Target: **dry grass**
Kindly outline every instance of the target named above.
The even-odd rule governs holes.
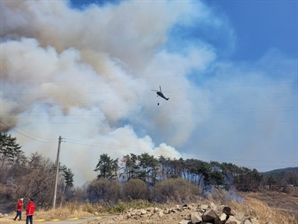
[[[212,195],[210,195],[206,198],[197,198],[196,204],[210,204],[212,201],[216,204],[224,204],[230,206],[236,213],[236,217],[238,220],[242,220],[246,217],[255,218],[262,224],[263,223],[270,222],[274,224],[298,224],[298,198],[296,195],[286,194],[280,192],[244,193],[239,194],[244,200],[241,202],[236,202],[234,195],[233,197],[225,192],[221,191],[214,191]],[[95,212],[102,216],[104,215],[121,213],[123,211],[130,208],[142,208],[156,206],[162,208],[175,206],[174,205],[178,203],[172,202],[166,205],[151,204],[147,201],[143,200],[133,200],[135,201],[125,202],[119,201],[118,205],[100,204],[100,203],[91,205],[88,201],[83,205],[73,202],[74,203],[69,203],[62,207],[59,207],[55,210],[38,210],[35,214],[35,220],[42,219],[46,220],[61,219],[67,219],[77,217],[79,218],[84,217],[93,216]],[[11,213],[8,219],[0,219],[0,224],[9,224],[13,223],[12,219],[16,213]],[[286,206],[291,209],[285,209],[284,206]]]
[[[133,200],[129,202],[123,202],[120,199],[116,205],[112,205],[108,203],[98,203],[92,204],[87,201],[85,204],[80,204],[73,202],[69,203],[62,207],[58,207],[57,209],[45,210],[38,210],[35,215],[35,219],[44,219],[46,220],[59,219],[78,218],[91,216],[95,214],[95,212],[101,215],[119,214],[125,210],[132,208],[144,208],[149,207],[155,205],[145,200]]]
[[[285,211],[289,213],[294,213],[298,211],[298,189],[297,187],[297,191],[293,191],[292,193],[287,193],[275,191],[268,191],[258,192],[252,193],[254,192],[243,194],[244,196],[262,201],[272,208],[276,208]]]
[[[237,193],[237,199],[242,199],[241,202],[235,202],[235,195],[231,196],[225,192],[215,190],[212,195],[208,196],[208,200],[218,204],[225,204],[229,206],[235,210],[237,215],[238,220],[243,220],[244,217],[256,218],[260,223],[264,223],[269,222],[279,224],[298,224],[298,197],[295,190],[292,194],[286,194],[282,192],[276,192],[268,191],[253,193]]]
[[[35,219],[41,219],[50,220],[59,218],[60,219],[64,219],[78,217],[83,217],[90,216],[90,212],[87,212],[85,206],[86,205],[78,206],[76,205],[74,206],[70,204],[63,207],[58,207],[57,209],[43,210],[38,210],[35,214]]]
[[[265,223],[270,221],[272,223],[277,223],[277,224],[281,223],[286,224],[298,224],[298,212],[295,213],[297,214],[287,214],[276,208],[269,207],[267,204],[259,200],[250,198],[248,198],[242,203],[238,203],[234,201],[231,201],[227,203],[229,206],[235,210],[240,221],[242,217],[253,217],[257,219],[260,223]]]

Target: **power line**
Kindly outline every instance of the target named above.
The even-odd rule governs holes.
[[[17,84],[36,83],[34,84],[53,83],[94,83],[99,82],[103,79],[107,81],[119,80],[119,78],[113,78],[106,76],[99,76],[98,78],[94,79],[80,79],[60,80],[56,80],[58,79],[52,80],[49,79],[45,80],[39,80],[33,79],[35,80],[18,81]],[[241,87],[264,86],[270,86],[287,85],[291,85],[294,83],[292,82],[282,82],[280,83],[261,83],[257,84],[241,85],[230,85],[222,86],[224,85],[220,84],[217,85],[221,87],[215,87],[218,88],[236,88]],[[151,78],[158,79],[172,77],[182,77],[187,78],[187,75],[147,75],[142,77],[134,76],[129,76],[131,79],[136,80],[144,80],[144,82],[147,78]],[[9,83],[11,82],[7,81],[5,82]],[[180,89],[175,89],[178,90]]]
[[[191,110],[179,109],[175,109],[175,110],[170,113],[172,114],[176,114],[183,113],[186,111],[190,111],[194,114],[200,113],[203,112],[225,112],[223,111],[232,112],[255,112],[270,111],[268,112],[275,111],[297,111],[298,107],[294,106],[261,107],[241,108],[242,107],[238,108],[237,107],[231,108],[230,106],[226,108],[210,109],[195,109],[193,106]],[[47,112],[49,111],[41,112],[26,112],[28,111],[23,112],[5,111],[4,110],[0,113],[3,115],[12,115],[33,116],[43,114],[49,114],[52,116],[58,116],[63,115],[59,112]],[[67,113],[67,116],[88,115],[98,115],[98,113],[105,113],[101,110],[98,112],[90,112],[91,110],[90,109],[86,107],[87,108],[82,107],[80,112],[75,112]],[[106,114],[119,114],[128,115],[134,113],[141,113],[140,108],[136,107],[134,108],[136,109],[128,110],[123,110],[123,113],[119,108],[118,111],[111,111]],[[144,114],[146,112],[142,108],[143,112]],[[82,106],[81,104],[78,105]]]
[[[8,130],[12,130],[23,136],[24,136],[32,140],[33,140],[45,143],[54,143],[54,141],[48,140],[44,140],[46,139],[41,140],[37,139],[38,138],[42,139],[42,138],[36,136],[34,137],[38,137],[37,138],[32,137],[29,136],[17,130],[17,129],[10,126],[6,124],[1,121],[0,122],[0,123],[7,127],[8,128],[10,129]],[[29,134],[33,136],[35,135],[32,134],[28,132],[27,133]],[[25,132],[27,131],[21,130]],[[18,129],[20,129],[19,127]]]
[[[135,151],[140,152],[140,148],[142,147],[133,147],[129,146],[125,148],[125,147],[122,148],[118,146],[105,145],[101,144],[97,144],[91,143],[84,141],[80,141],[72,139],[66,139],[65,142],[68,143],[80,145],[90,146],[103,149],[103,148],[110,149],[115,149],[124,150]],[[297,163],[297,161],[290,161],[290,159],[282,158],[279,160],[273,160],[255,159],[240,158],[222,157],[215,157],[201,156],[197,156],[195,157],[204,158],[210,160],[211,158],[216,159],[226,159],[234,161],[245,161],[252,162],[250,161],[257,162],[261,162],[280,163]]]
[[[210,96],[200,97],[192,97],[192,100],[201,100],[206,99],[210,100],[229,99],[237,99],[242,100],[240,99],[255,98],[253,99],[260,98],[266,98],[275,97],[273,98],[282,97],[289,97],[296,96],[298,92],[290,92],[292,93],[275,94],[277,93],[271,94],[260,94],[246,95],[242,96],[238,94],[237,96],[224,96],[226,97],[220,96],[216,96],[208,97]],[[41,102],[49,99],[49,97],[45,98],[37,98],[33,100],[23,100],[22,98],[18,97],[14,100],[13,96],[19,96],[19,95],[23,96],[26,94],[18,94],[9,94],[9,97],[6,99],[15,102],[33,104],[31,103]],[[124,102],[128,102],[130,101],[124,98],[118,100],[102,99],[97,100],[101,103],[111,103]],[[187,99],[179,97],[171,96],[171,101],[175,102],[184,101]],[[82,104],[82,101],[78,100],[68,100],[65,102],[69,103],[78,104]],[[89,93],[98,95],[98,94],[103,92],[85,92],[86,95],[89,95]],[[149,98],[141,97],[140,96],[139,100],[144,101]],[[51,95],[51,97],[59,97],[58,102],[61,98],[60,95]],[[31,94],[27,94],[28,95],[33,95]]]
[[[274,84],[261,84],[247,85],[229,86],[215,87],[211,89],[233,88],[237,88],[254,87],[259,86],[257,87],[272,86],[286,85],[295,84],[293,83],[278,83]],[[113,93],[116,91],[117,93],[121,93],[126,92],[128,91],[122,91],[118,89],[116,90],[111,87],[111,91],[99,91],[101,90],[95,91],[81,91],[87,94],[98,94],[109,93]],[[188,88],[174,88],[176,89],[167,88],[167,91],[164,91],[165,93],[178,92],[182,90],[190,90],[194,89],[190,87]],[[28,93],[28,91],[27,90],[23,90],[26,92],[24,92],[9,94],[11,96],[17,96],[32,95],[32,93]],[[197,87],[197,89],[205,89],[202,87]],[[69,93],[65,89],[64,92]],[[82,80],[81,82],[83,82]]]
[[[97,144],[92,143],[84,141],[80,141],[73,139],[66,139],[64,142],[72,144],[81,145],[90,146],[98,148],[106,148],[113,149],[126,150],[140,152],[140,147],[133,147],[129,146],[126,148],[121,148],[118,146],[105,145]],[[264,160],[236,158],[226,158],[220,157],[221,160],[222,159],[227,159],[230,161],[234,161],[260,162],[280,163],[288,163],[286,164],[292,163],[294,164],[298,162],[296,161],[289,161],[288,159],[272,160]],[[46,143],[56,143],[56,141],[51,141],[51,142],[39,140],[40,139],[33,138],[18,131],[14,128],[10,128],[12,129],[16,132],[30,139],[41,142]],[[212,158],[205,156],[196,156],[200,158],[204,158],[209,160]],[[0,123],[8,127],[10,127],[4,123],[1,120]],[[216,157],[213,157],[213,161],[215,159],[220,159]]]

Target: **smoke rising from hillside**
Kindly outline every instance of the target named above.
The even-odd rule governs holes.
[[[155,156],[162,155],[168,157],[193,157],[210,160],[217,156],[225,158],[229,155],[263,157],[273,151],[277,153],[282,146],[281,142],[292,142],[296,133],[292,125],[279,122],[286,118],[293,118],[294,112],[279,109],[294,105],[295,97],[277,98],[293,91],[288,85],[279,85],[279,80],[272,79],[268,74],[283,78],[283,83],[291,83],[295,78],[295,61],[282,58],[278,51],[271,51],[257,62],[245,63],[218,62],[218,49],[203,38],[207,35],[199,36],[191,41],[177,42],[184,37],[170,35],[178,28],[197,26],[202,31],[213,34],[212,38],[224,38],[225,52],[231,52],[235,47],[235,34],[229,23],[214,15],[211,10],[198,1],[125,1],[116,5],[108,4],[103,6],[91,5],[82,10],[71,8],[69,1],[0,1],[1,12],[0,17],[1,24],[0,37],[1,60],[0,64],[1,88],[0,131],[10,131],[18,140],[26,154],[38,152],[54,160],[57,152],[58,137],[62,136],[61,153],[61,162],[74,171],[77,185],[97,177],[93,171],[101,154],[106,153],[115,159],[131,153],[138,154],[145,152]],[[160,87],[170,100],[166,101],[156,97],[154,91]],[[251,95],[266,93],[269,97],[255,100]],[[273,85],[264,85],[259,93],[255,83],[273,83]],[[268,64],[277,65],[276,69],[268,69]],[[262,108],[270,108],[270,116]],[[249,85],[245,88],[236,88],[244,85]],[[222,88],[230,85],[234,88]],[[287,146],[292,149],[292,143]]]
[[[135,2],[125,2],[117,6],[111,5],[101,8],[94,5],[83,11],[70,9],[65,1],[1,1],[1,80],[1,132],[14,128],[30,136],[31,140],[22,135],[16,134],[25,152],[30,153],[37,151],[53,159],[56,153],[57,136],[61,135],[66,141],[62,144],[61,161],[74,170],[75,174],[81,173],[80,180],[87,180],[91,176],[96,176],[92,171],[101,153],[107,153],[113,157],[120,157],[126,154],[147,152],[156,156],[160,155],[179,158],[181,154],[163,141],[175,146],[183,144],[188,138],[196,122],[191,105],[188,101],[182,102],[171,101],[167,104],[161,103],[161,107],[156,107],[157,99],[151,89],[158,89],[159,85],[171,89],[179,88],[186,89],[192,87],[185,77],[187,71],[192,68],[206,66],[214,57],[212,53],[202,50],[190,49],[186,56],[168,54],[162,51],[156,55],[156,50],[166,42],[167,32],[178,19],[191,11],[190,3],[168,2],[159,2],[155,4]],[[182,105],[184,114],[170,114],[171,111],[177,111]],[[156,146],[149,134],[151,132],[160,144]],[[186,90],[179,90],[179,96],[187,96]],[[178,77],[168,82],[167,74]],[[172,92],[168,95],[174,98],[176,93]],[[205,59],[197,65],[199,58]],[[42,142],[54,142],[48,144]]]

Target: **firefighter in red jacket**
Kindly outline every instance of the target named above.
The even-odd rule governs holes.
[[[18,217],[20,218],[17,220],[20,220],[22,219],[22,215],[23,203],[23,198],[20,198],[17,204],[16,209],[17,213],[15,218],[13,219],[16,220],[17,218]]]
[[[26,224],[33,224],[33,218],[35,207],[35,205],[32,198],[31,199],[30,197],[29,202],[26,208]]]

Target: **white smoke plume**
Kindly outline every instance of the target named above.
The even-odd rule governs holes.
[[[101,7],[93,5],[81,11],[70,8],[68,1],[1,1],[1,110],[1,132],[14,128],[18,139],[26,153],[38,152],[55,159],[58,135],[64,139],[61,145],[61,162],[74,170],[76,180],[80,183],[96,176],[93,171],[100,154],[107,153],[114,158],[131,153],[139,154],[147,152],[156,156],[160,155],[179,158],[182,154],[169,145],[178,146],[186,142],[198,120],[194,117],[192,105],[188,100],[163,102],[157,107],[158,99],[152,89],[158,89],[160,85],[165,89],[179,89],[179,94],[173,91],[166,94],[173,100],[176,96],[187,97],[189,91],[193,88],[185,76],[191,68],[203,69],[214,59],[214,54],[203,49],[189,49],[186,55],[170,54],[160,48],[167,40],[167,32],[180,18],[189,17],[194,10],[189,2],[169,2],[163,1],[154,3],[135,1]],[[194,89],[192,96],[201,95],[200,91]],[[158,145],[151,139],[150,134],[155,138]],[[183,113],[177,113],[182,106]],[[202,6],[197,4],[198,9]]]
[[[70,1],[21,1],[1,0],[0,5],[0,66],[1,86],[0,125],[1,131],[9,131],[15,136],[27,155],[34,152],[38,152],[55,160],[57,151],[59,135],[64,139],[61,145],[61,163],[72,169],[75,175],[75,185],[81,184],[96,177],[93,171],[101,154],[106,153],[113,158],[121,158],[129,153],[140,154],[145,152],[155,156],[161,155],[172,158],[191,157],[206,160],[228,161],[226,159],[243,157],[252,159],[250,163],[235,162],[242,166],[254,166],[256,158],[264,158],[273,152],[280,158],[280,148],[286,147],[290,153],[296,152],[293,139],[297,139],[297,129],[287,119],[293,122],[295,110],[285,111],[295,104],[294,87],[280,83],[293,83],[298,70],[294,60],[287,60],[277,51],[271,51],[258,61],[253,63],[235,63],[218,60],[218,49],[203,38],[211,33],[213,38],[223,40],[225,47],[224,52],[231,53],[235,49],[236,37],[227,19],[217,16],[207,7],[199,1],[124,1],[115,5],[111,4],[100,6],[93,4],[81,10],[72,8]],[[191,41],[177,42],[171,34],[176,28],[196,26],[202,32],[206,31],[205,35],[199,35]],[[154,90],[159,90],[159,85],[170,100],[166,101],[156,97]],[[273,84],[259,87],[255,83]],[[276,69],[270,69],[267,65],[275,65]],[[256,100],[255,94],[263,97]],[[264,111],[268,107],[269,113]]]

